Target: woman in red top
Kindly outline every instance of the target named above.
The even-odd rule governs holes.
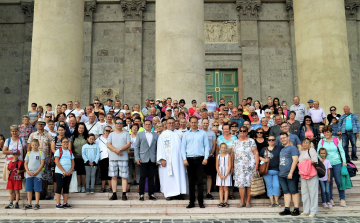
[[[193,116],[194,112],[196,111],[196,107],[197,103],[196,100],[192,100],[192,108],[191,108],[188,110],[189,112],[190,117]]]

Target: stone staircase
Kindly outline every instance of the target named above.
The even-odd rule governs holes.
[[[95,185],[95,194],[75,193],[69,194],[69,203],[74,207],[71,209],[61,210],[55,209],[55,200],[40,200],[41,209],[37,210],[28,210],[16,209],[4,210],[4,206],[8,204],[9,194],[6,189],[6,182],[0,181],[0,216],[18,216],[63,218],[64,217],[92,217],[97,216],[135,218],[140,218],[152,216],[161,217],[171,216],[172,217],[188,217],[197,216],[210,218],[209,216],[215,217],[219,216],[250,215],[274,215],[283,210],[283,198],[279,199],[282,208],[268,208],[269,199],[265,198],[259,199],[252,198],[251,202],[253,207],[251,208],[235,208],[239,202],[239,192],[234,192],[236,200],[228,200],[230,208],[218,208],[219,198],[218,192],[211,192],[215,200],[205,200],[205,209],[196,208],[190,209],[185,208],[188,203],[188,196],[184,196],[185,200],[178,200],[166,201],[162,193],[154,193],[158,200],[156,201],[149,201],[146,193],[145,197],[145,201],[139,201],[139,196],[137,192],[137,186],[131,186],[131,192],[127,193],[128,201],[121,201],[121,180],[119,180],[119,184],[117,188],[119,201],[109,201],[111,193],[99,193],[100,189],[100,185]],[[347,207],[339,207],[339,198],[335,182],[333,193],[336,206],[331,209],[321,207],[321,197],[319,191],[319,215],[338,213],[342,215],[360,213],[360,172],[356,177],[352,178],[353,188],[346,190],[346,197]],[[27,203],[26,193],[21,191],[21,199],[19,203],[21,207]],[[4,161],[4,156],[0,151],[0,176],[2,176]],[[360,168],[360,161],[356,161],[355,164]],[[357,154],[360,158],[360,147]],[[49,191],[52,191],[52,186],[49,186]],[[302,210],[302,202],[299,209]]]

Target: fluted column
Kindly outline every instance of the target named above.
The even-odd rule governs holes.
[[[327,113],[330,106],[335,105],[340,113],[344,104],[352,107],[353,103],[351,79],[350,73],[348,44],[345,13],[344,0],[305,0],[297,1],[293,1],[295,33],[296,51],[298,78],[299,95],[303,103],[310,99],[319,100],[321,106]]]
[[[169,96],[178,100],[182,98],[186,100],[187,105],[191,107],[191,100],[195,99],[199,102],[206,101],[205,66],[204,18],[204,0],[157,0],[156,3],[156,98],[164,98]]]
[[[81,90],[83,42],[84,14],[84,0],[35,0],[33,29],[31,62],[29,96],[29,107],[33,101],[40,105],[44,105],[49,102],[54,105],[72,100],[81,100]]]

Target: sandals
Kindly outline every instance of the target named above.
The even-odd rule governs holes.
[[[219,203],[218,207],[220,208],[224,207],[224,203]]]
[[[230,200],[234,200],[235,198],[235,196],[234,195],[230,195],[229,198]]]
[[[273,204],[272,207],[281,207],[281,206],[278,202],[277,204]]]
[[[250,203],[246,203],[246,208],[250,208],[251,206],[251,204]]]
[[[105,192],[105,188],[101,188],[100,193],[104,193]]]
[[[246,206],[245,203],[239,203],[241,204],[237,205],[237,208],[241,208]]]
[[[229,204],[227,203],[223,203],[223,207],[228,208],[229,206]]]
[[[276,207],[273,205],[276,205],[271,203],[269,205],[270,209],[272,207]]]

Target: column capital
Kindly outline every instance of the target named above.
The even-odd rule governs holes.
[[[261,0],[237,0],[236,3],[236,8],[239,12],[239,19],[242,20],[248,21],[251,20],[257,20],[258,18],[258,11],[260,8],[261,4]]]
[[[288,19],[289,21],[293,21],[294,19],[293,3],[293,0],[286,0],[286,9],[288,12]]]
[[[21,2],[21,10],[22,10],[24,14],[24,18],[25,22],[31,22],[33,21],[34,13],[34,3],[33,1],[31,2]]]
[[[360,0],[346,0],[344,1],[345,9],[346,19],[349,20],[356,20],[357,18],[357,11],[360,5]]]
[[[127,20],[143,20],[143,11],[147,10],[146,9],[146,0],[122,0],[121,2],[121,6],[124,13],[124,19]]]
[[[96,9],[96,2],[94,1],[87,1],[89,2],[85,2],[84,13],[84,21],[88,22],[92,22],[93,18],[93,13]]]

